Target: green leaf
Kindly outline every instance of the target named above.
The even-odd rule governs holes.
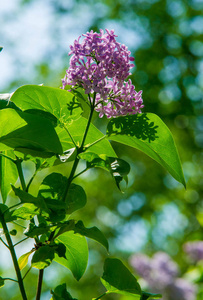
[[[0,183],[1,193],[3,201],[3,203],[5,203],[8,195],[12,189],[11,186],[11,184],[15,184],[18,178],[18,173],[16,165],[13,161],[5,157],[0,155]],[[9,157],[14,160],[16,159],[16,158],[12,150],[5,150],[7,151],[3,151],[3,154]]]
[[[47,225],[43,223],[39,224],[39,226],[37,226],[32,223],[30,223],[29,226],[24,232],[25,235],[32,238],[38,237],[38,236],[43,234],[48,233],[51,231],[53,231],[56,226],[47,226]]]
[[[32,267],[34,267],[38,269],[43,269],[49,266],[54,258],[54,252],[55,252],[53,247],[51,246],[42,246],[37,250],[36,250],[32,258],[31,263]]]
[[[4,48],[0,46],[0,53],[3,49]]]
[[[23,152],[23,147],[28,153],[28,148],[31,152],[31,155],[46,157],[52,156],[56,154],[62,154],[62,150],[60,142],[53,126],[49,120],[40,116],[18,111],[18,112],[12,109],[4,109],[0,111],[0,121],[1,119],[0,128],[0,150],[7,150],[8,147]]]
[[[67,207],[66,209],[66,213],[70,214],[75,211],[85,206],[87,201],[86,195],[84,189],[79,185],[72,183],[69,188],[66,199],[66,201],[65,199]]]
[[[47,206],[43,198],[41,197],[35,197],[28,193],[24,191],[19,188],[15,188],[13,185],[12,188],[15,194],[21,201],[21,203],[31,203],[35,205],[36,207],[41,209],[49,213],[50,211]]]
[[[90,112],[90,108],[89,103],[88,96],[89,95],[85,94],[85,90],[83,88],[71,89],[71,87],[70,85],[71,93],[75,95],[79,102],[80,102],[83,109],[83,111],[82,116],[86,118],[88,118]]]
[[[88,258],[88,251],[87,242],[85,238],[86,237],[80,236],[82,235],[75,234],[71,231],[63,234],[56,238],[56,241],[63,243],[66,247],[66,259],[55,254],[55,258],[54,260],[69,269],[70,269],[73,275],[76,279],[76,280],[80,280],[80,279],[84,273],[87,266]]]
[[[30,256],[30,253],[31,255],[33,251],[32,250],[28,252],[19,257],[18,262],[20,270],[21,270],[27,265],[29,256]]]
[[[86,140],[85,147],[87,147],[91,144],[100,139],[103,139],[97,143],[86,150],[87,151],[93,152],[99,155],[100,154],[106,154],[107,156],[116,157],[116,154],[111,145],[109,141],[105,139],[105,135],[100,131],[92,124],[91,124],[88,132]],[[78,120],[71,123],[67,126],[68,130],[70,133],[76,145],[81,145],[85,129],[87,124],[87,120],[85,118],[81,117]],[[57,125],[56,130],[56,131],[61,142],[64,151],[71,148],[75,147],[75,146],[71,139],[68,135],[65,129]]]
[[[45,177],[40,187],[38,195],[41,197],[46,198],[57,199],[58,201],[62,201],[63,199],[63,198],[65,187],[68,181],[67,177],[66,177],[59,173],[56,173],[54,172]]]
[[[68,183],[68,178],[59,173],[52,173],[45,178],[42,183],[39,190],[39,196],[48,199],[45,199],[46,204],[48,208],[55,210],[61,209],[65,209],[67,214],[70,214],[76,210],[77,210],[85,206],[86,202],[86,195],[84,190],[81,186],[72,183],[69,188],[66,198],[65,202],[62,201],[67,183]]]
[[[11,215],[14,217],[18,218],[19,219],[29,220],[33,218],[34,216],[39,214],[39,209],[33,204],[28,204],[30,203],[26,204],[25,204],[21,207],[14,210],[13,210]]]
[[[21,110],[11,101],[10,100],[10,99],[13,93],[6,93],[4,94],[0,94],[0,111],[1,109],[12,108],[17,110]]]
[[[160,294],[155,294],[144,292],[142,290],[142,295],[140,300],[146,300],[153,299],[151,300],[155,299],[159,299],[163,296]]]
[[[58,225],[59,230],[58,231],[56,235],[55,234],[55,238],[64,233],[68,231],[70,231],[74,229],[75,225],[75,221],[73,220],[67,220],[69,221],[65,221],[64,223]]]
[[[0,202],[0,216],[1,218],[1,213],[4,213],[4,219],[6,223],[9,222],[11,222],[17,218],[14,216],[12,216],[12,211],[11,213],[8,209],[8,206],[4,205],[6,204],[1,204]]]
[[[95,226],[90,228],[86,228],[83,223],[82,221],[79,221],[75,224],[74,233],[79,233],[81,235],[85,236],[94,240],[98,242],[104,246],[107,250],[108,252],[108,242],[103,233],[96,227]]]
[[[59,243],[55,244],[55,254],[56,252],[59,257],[64,257],[66,260],[66,255],[65,257],[66,252],[66,248],[64,244],[62,243]]]
[[[110,172],[113,177],[114,178],[119,189],[120,189],[120,183],[124,178],[126,181],[126,177],[130,171],[130,165],[125,161],[121,159],[114,157],[109,157],[104,154],[98,155],[94,153],[90,152],[84,152],[79,155],[79,157],[87,161],[87,168],[98,167],[102,168]]]
[[[74,298],[72,298],[72,297],[68,291],[66,289],[66,285],[64,282],[64,284],[57,286],[54,291],[51,291],[51,294],[54,296],[49,300],[78,300]]]
[[[159,163],[171,174],[174,178],[185,186],[185,182],[179,157],[174,140],[170,131],[168,128],[157,115],[151,113],[134,115],[122,117],[111,119],[107,127],[107,133],[110,140],[118,142],[135,148],[140,150]]]
[[[34,109],[41,110],[53,114],[62,124],[64,121],[64,119],[67,120],[67,118],[72,119],[79,116],[82,112],[81,104],[77,100],[73,94],[67,91],[65,91],[59,88],[55,88],[43,86],[33,85],[25,85],[16,90],[11,99],[17,106],[23,110],[27,110]]]
[[[107,293],[116,293],[128,296],[132,296],[136,297],[137,300],[140,300],[141,293],[141,289],[136,279],[120,260],[111,258],[107,258],[105,261],[104,266],[104,272],[101,281],[107,290]]]
[[[1,276],[0,278],[0,288],[4,286],[5,282],[5,281]]]

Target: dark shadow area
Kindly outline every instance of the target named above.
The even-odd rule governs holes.
[[[123,135],[134,136],[139,139],[143,140],[147,140],[150,142],[155,140],[155,139],[159,137],[156,135],[158,126],[154,124],[155,123],[150,121],[146,114],[139,114],[135,115],[132,115],[123,117],[119,117],[111,120],[108,124],[107,129],[107,135],[109,136],[113,134],[118,134]]]

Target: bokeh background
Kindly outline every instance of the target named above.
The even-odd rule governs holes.
[[[163,292],[163,300],[203,300],[203,244],[196,241],[203,241],[203,207],[202,194],[203,184],[202,169],[203,155],[202,151],[203,141],[203,0],[197,0],[68,0],[0,0],[0,45],[4,47],[0,55],[0,93],[12,92],[23,84],[42,84],[59,88],[68,66],[69,45],[80,35],[92,29],[98,32],[100,28],[114,29],[120,43],[126,44],[135,58],[135,65],[131,77],[137,91],[143,90],[144,112],[153,112],[160,116],[173,133],[180,155],[187,184],[187,189],[177,182],[158,164],[138,151],[130,148],[113,144],[118,155],[130,163],[131,167],[128,187],[124,194],[118,192],[109,175],[102,171],[92,171],[80,178],[80,182],[89,197],[87,207],[74,214],[76,218],[82,218],[87,227],[95,225],[103,230],[110,243],[110,254],[121,259],[139,279],[143,287],[152,292]],[[59,284],[65,282],[70,293],[76,298],[85,300],[100,296],[104,290],[99,280],[103,272],[102,265],[107,254],[100,246],[93,242],[89,242],[90,256],[86,273],[78,284],[69,271],[55,264],[45,272],[42,300],[50,299],[50,289],[54,289]],[[0,244],[1,261],[0,266],[0,274],[9,276],[13,273],[12,264],[3,244]],[[0,292],[0,299],[20,299],[17,284],[8,282]],[[34,299],[37,282],[37,270],[32,270],[25,280],[29,293],[29,299]],[[32,249],[32,242],[17,248],[19,255]],[[105,299],[115,299],[128,300],[124,296],[110,295]],[[28,178],[32,171],[32,165],[25,165],[25,171]],[[71,165],[65,164],[60,171],[68,174]],[[107,120],[103,119],[97,125],[104,129]],[[45,174],[41,172],[35,183],[36,187]]]

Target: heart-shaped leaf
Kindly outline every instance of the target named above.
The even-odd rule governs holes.
[[[86,238],[78,234],[74,234],[72,230],[63,234],[56,238],[56,242],[57,241],[65,245],[66,249],[66,254],[65,252],[66,259],[55,254],[55,258],[54,260],[62,265],[67,268],[70,269],[73,274],[74,277],[78,280],[81,278],[84,273],[87,266],[88,258],[88,250]]]
[[[104,272],[101,281],[107,290],[106,294],[111,293],[115,293],[124,295],[129,296],[133,296],[138,300],[140,300],[141,294],[141,289],[136,279],[131,273],[124,265],[119,259],[109,258],[108,257],[105,261],[104,266]]]
[[[118,142],[132,147],[140,150],[152,158],[164,167],[176,180],[180,182],[185,186],[185,181],[179,157],[176,146],[171,133],[168,128],[157,115],[150,113],[139,114],[115,118],[111,120],[108,124],[107,129],[107,134],[110,140]]]

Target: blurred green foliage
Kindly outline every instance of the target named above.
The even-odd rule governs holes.
[[[199,0],[161,0],[103,0],[97,1],[89,0],[65,1],[52,0],[49,4],[58,21],[50,30],[57,31],[61,22],[86,6],[91,16],[89,30],[97,31],[101,28],[115,29],[115,33],[119,36],[120,41],[128,45],[135,59],[135,67],[131,76],[137,91],[142,89],[145,107],[143,112],[154,112],[164,121],[173,133],[182,160],[184,173],[187,184],[186,190],[169,175],[154,161],[138,151],[125,146],[119,147],[114,143],[117,154],[131,165],[131,172],[129,178],[129,184],[124,194],[118,191],[109,174],[102,170],[91,170],[75,182],[84,185],[88,198],[86,207],[75,213],[75,217],[82,215],[86,220],[85,224],[88,228],[94,224],[104,232],[110,243],[110,253],[127,261],[132,253],[141,252],[150,255],[159,250],[165,251],[171,255],[175,261],[179,263],[182,274],[186,274],[190,281],[195,281],[194,268],[184,253],[182,247],[185,242],[191,240],[203,240],[203,213],[202,190],[203,184],[202,169],[203,155],[202,151],[203,141],[203,118],[202,114],[203,84],[203,1]],[[43,300],[49,299],[49,289],[66,282],[68,291],[75,297],[82,299],[88,299],[103,292],[103,288],[97,277],[102,274],[102,265],[106,254],[104,250],[95,243],[89,241],[90,255],[89,265],[85,276],[77,283],[65,269],[61,269],[55,264],[45,277]],[[53,69],[49,62],[51,49],[48,54],[43,60],[34,64],[35,74],[34,82],[17,74],[15,79],[8,85],[7,91],[11,91],[20,84],[35,83],[39,80],[50,86],[60,85],[59,78],[65,74],[65,70],[68,66],[68,57],[61,52],[61,63]],[[1,299],[18,299],[17,287],[9,290],[11,283],[7,283],[9,289],[2,291]],[[30,290],[30,299],[32,299],[35,286],[34,278],[29,273],[26,283]],[[23,11],[24,6],[31,7],[33,0],[21,1],[20,7]],[[69,173],[69,164],[65,163],[63,168],[54,169],[65,173]],[[47,171],[43,172],[37,178],[35,182],[36,186],[41,182]],[[200,281],[197,300],[201,300],[203,292]],[[105,129],[106,120],[97,120],[97,125]],[[124,296],[119,297],[110,295],[106,299],[118,299],[127,300]],[[52,35],[56,39],[50,47],[57,42],[57,35]],[[58,55],[54,46],[54,55]],[[32,274],[37,275],[35,269]]]

